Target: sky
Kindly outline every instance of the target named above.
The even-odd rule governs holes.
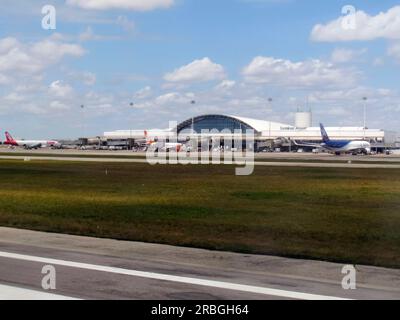
[[[83,136],[97,136],[111,130],[167,128],[170,121],[182,121],[197,115],[213,113],[250,117],[293,124],[296,110],[312,110],[315,125],[322,121],[326,126],[363,126],[363,97],[367,97],[368,127],[400,131],[400,5],[398,1],[240,0],[1,0],[0,17],[0,131],[10,131],[18,138],[75,138]],[[42,8],[51,5],[55,10],[55,19],[49,19]]]

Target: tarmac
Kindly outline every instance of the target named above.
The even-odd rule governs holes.
[[[239,158],[233,161],[233,164],[241,165],[254,166],[285,167],[323,168],[345,168],[368,169],[400,169],[400,161],[395,160],[392,160],[389,164],[387,161],[371,160],[360,163],[360,160],[351,159],[344,163],[345,159],[341,159],[342,161],[331,162],[323,158],[322,160],[318,160],[318,158],[294,158],[289,157],[285,158],[280,158],[275,161],[262,161],[260,157],[256,160]],[[117,157],[103,157],[93,154],[88,154],[72,156],[41,155],[35,154],[31,156],[21,155],[16,154],[14,155],[6,155],[0,156],[0,160],[42,161],[53,161],[76,162],[90,162],[113,163],[150,163],[147,159],[143,158]],[[158,158],[153,158],[154,161],[163,161],[161,156]],[[287,160],[297,159],[295,161],[287,161]],[[167,160],[165,163],[172,163]]]
[[[45,299],[58,300],[71,299],[176,300],[269,300],[284,299],[307,300],[368,299],[400,299],[400,270],[363,266],[356,266],[356,290],[344,290],[342,286],[344,265],[335,263],[257,255],[240,254],[135,242],[131,242],[38,232],[0,227],[0,299]],[[46,265],[54,266],[56,271],[56,290],[43,290],[42,285],[43,275],[42,268]]]

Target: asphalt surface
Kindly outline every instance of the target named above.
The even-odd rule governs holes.
[[[344,265],[332,263],[281,258],[277,257],[239,254],[160,245],[63,235],[4,228],[0,228],[0,299],[136,299],[165,300],[188,299],[215,300],[224,299],[240,300],[301,299],[400,299],[400,270],[361,266],[357,266],[357,290],[344,290],[341,285],[344,276],[341,272]],[[46,265],[53,265],[56,271],[56,290],[47,291],[42,289],[42,268]]]
[[[351,161],[374,162],[400,162],[400,154],[384,155],[384,154],[364,156],[361,155],[357,156],[348,155],[336,156],[332,154],[324,153],[313,154],[311,153],[298,153],[294,152],[290,153],[286,152],[278,152],[274,153],[255,153],[255,160],[274,160],[278,161],[285,160],[312,161]],[[0,145],[0,151],[3,155],[7,154],[9,156],[25,154],[30,154],[33,156],[58,156],[63,155],[80,157],[81,156],[89,156],[98,157],[105,156],[109,157],[112,156],[129,158],[130,157],[147,157],[145,152],[120,151],[100,150],[102,151],[90,150],[68,149],[59,150],[55,149],[43,148],[35,150],[26,150],[22,148],[11,149]]]
[[[325,160],[328,158],[321,158],[320,162],[318,157],[314,158],[294,158],[288,157],[286,158],[277,158],[276,161],[265,161],[259,160],[255,161],[247,159],[237,159],[233,161],[233,164],[239,166],[258,166],[281,167],[301,167],[324,168],[346,168],[369,169],[400,169],[400,162],[396,161],[392,161],[389,163],[375,159],[374,163],[362,162],[364,163],[352,162],[355,161],[360,161],[353,158],[347,162],[329,162]],[[76,162],[90,162],[113,163],[150,163],[146,158],[116,158],[95,156],[91,157],[79,155],[66,157],[49,155],[40,155],[28,156],[15,154],[15,155],[0,156],[0,160],[42,161],[53,161]],[[169,161],[167,157],[164,158],[160,157],[151,159],[153,164],[160,163],[162,164],[173,163]],[[300,162],[302,161],[319,160],[315,162]],[[291,160],[294,159],[299,160],[289,162],[286,160]]]

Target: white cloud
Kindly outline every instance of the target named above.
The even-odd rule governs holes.
[[[57,64],[65,57],[81,57],[86,51],[78,45],[66,43],[59,39],[50,37],[40,41],[24,43],[15,38],[10,37],[8,38],[0,39],[0,83],[5,86],[6,95],[0,98],[1,110],[6,113],[14,111],[29,113],[37,115],[47,115],[51,109],[51,114],[55,114],[54,110],[62,110],[61,106],[51,102],[52,97],[56,97],[60,104],[71,98],[73,90],[70,86],[58,81],[53,82],[50,86],[43,85],[44,74],[48,69]]]
[[[325,111],[328,115],[341,117],[350,116],[351,114],[351,110],[349,110],[349,108],[337,106],[337,107],[330,108],[329,110]]]
[[[382,57],[378,57],[376,58],[372,61],[372,65],[376,67],[383,66],[385,63],[384,59],[380,58]]]
[[[70,85],[66,84],[59,80],[52,82],[49,87],[49,92],[53,95],[57,97],[66,97],[70,96],[73,92],[73,88]]]
[[[228,91],[234,87],[235,87],[236,83],[235,81],[231,80],[224,80],[216,86],[215,89],[219,91]]]
[[[53,101],[49,105],[51,109],[59,111],[65,111],[70,109],[67,105],[57,100]]]
[[[87,86],[91,86],[95,85],[97,81],[97,77],[94,73],[87,71],[68,70],[68,68],[62,68],[63,71],[65,71],[65,80],[71,83],[78,84],[83,84]]]
[[[32,51],[32,48],[28,49],[26,48],[15,39],[11,38],[8,38],[0,40],[0,73],[5,72],[13,72],[17,71],[21,72],[34,73],[40,71],[43,67],[43,59],[39,59],[33,55],[30,55],[28,51]]]
[[[29,113],[35,115],[44,115],[46,114],[46,110],[37,104],[33,102],[28,102],[30,103],[26,103],[21,106],[21,111],[25,113]]]
[[[6,85],[10,83],[11,82],[10,78],[5,75],[4,75],[0,73],[0,85]]]
[[[183,96],[182,94],[175,92],[171,92],[173,93],[168,93],[160,96],[155,99],[155,103],[158,105],[166,105],[172,103],[178,103],[182,102]]]
[[[4,38],[0,40],[0,54],[3,54],[8,52],[15,47],[17,47],[19,44],[17,40],[17,39],[10,37],[6,38]]]
[[[311,39],[314,41],[328,42],[345,41],[367,41],[381,38],[388,39],[400,39],[400,6],[395,6],[386,12],[382,12],[373,17],[362,11],[356,11],[354,16],[355,20],[355,28],[345,28],[342,26],[346,24],[348,17],[344,16],[338,18],[326,24],[319,24],[314,27],[311,34]]]
[[[223,91],[216,90],[217,86],[209,87],[206,91],[203,87],[199,88],[195,87],[193,93],[178,89],[155,96],[144,99],[135,103],[136,114],[140,114],[140,119],[148,119],[148,126],[154,126],[154,118],[165,119],[161,124],[167,125],[167,120],[180,120],[188,119],[194,115],[213,113],[229,114],[249,117],[260,118],[261,113],[263,119],[292,124],[294,120],[294,112],[300,106],[305,108],[311,107],[315,112],[317,121],[322,121],[332,125],[345,125],[354,126],[362,123],[362,115],[360,111],[363,105],[362,96],[369,96],[369,114],[370,118],[369,125],[375,128],[390,128],[393,124],[387,125],[383,120],[372,121],[384,106],[392,106],[394,102],[398,102],[398,94],[394,91],[361,86],[332,88],[324,86],[295,90],[289,89],[285,86],[270,89],[270,86],[244,85],[237,83],[227,96]],[[269,97],[273,97],[273,104],[268,101]],[[192,104],[193,99],[196,103]]]
[[[79,57],[85,55],[85,50],[81,46],[74,44],[69,44],[65,43],[57,42],[53,40],[44,40],[36,43],[32,46],[31,51],[33,55],[44,60],[47,65],[49,63],[54,64],[61,60],[65,56],[70,56]]]
[[[146,87],[139,90],[134,94],[134,98],[139,99],[144,99],[150,97],[152,94],[152,90],[150,86],[146,86]]]
[[[85,42],[83,41],[97,40],[97,36],[94,33],[92,28],[91,27],[87,27],[85,31],[79,34],[79,36],[78,36],[80,41]]]
[[[270,112],[271,111],[268,105],[268,101],[265,97],[261,97],[257,96],[251,97],[238,96],[238,97],[232,99],[227,102],[229,106],[233,107],[239,111],[242,109],[248,110],[250,108],[254,108],[259,110],[266,111]]]
[[[67,0],[66,4],[73,6],[77,6],[84,9],[100,10],[119,9],[138,11],[147,11],[157,9],[162,9],[171,7],[175,1],[173,0]]]
[[[96,83],[97,80],[96,75],[90,72],[84,72],[82,75],[82,80],[85,85],[92,86]]]
[[[135,108],[140,109],[144,109],[155,108],[159,110],[159,111],[164,108],[172,108],[184,105],[189,106],[191,101],[196,99],[193,93],[170,92],[158,96],[155,98],[135,105]]]
[[[9,102],[21,102],[25,100],[24,96],[15,92],[12,92],[10,93],[4,97],[5,100]]]
[[[60,42],[51,39],[47,39],[34,43],[25,44],[20,42],[14,38],[5,38],[0,40],[0,80],[7,80],[11,81],[19,75],[26,80],[27,79],[40,79],[39,74],[47,68],[57,63],[66,56],[72,56],[77,57],[81,56],[85,53],[84,49],[77,45]]]
[[[126,117],[126,110],[120,107],[121,99],[122,98],[118,98],[118,103],[114,94],[98,93],[94,91],[91,91],[86,93],[83,100],[86,110],[92,110],[93,116],[97,117],[101,117],[107,115],[113,115],[120,114],[121,117]],[[75,105],[79,105],[76,102]]]
[[[165,81],[176,83],[182,83],[203,82],[223,79],[225,76],[225,72],[223,66],[220,65],[213,62],[207,57],[200,60],[196,60],[189,64],[181,67],[177,69],[170,73],[167,73],[164,77]]]
[[[367,96],[370,103],[378,103],[383,102],[383,99],[388,99],[393,98],[397,95],[393,91],[385,88],[372,88],[359,86],[354,88],[342,90],[333,90],[315,91],[309,95],[309,101],[315,103],[329,102],[332,106],[338,103],[342,105],[344,101],[345,103],[350,105],[353,104],[361,103],[363,97]]]
[[[326,86],[327,87],[341,87],[352,86],[356,81],[358,74],[354,70],[335,67],[332,63],[325,62],[318,60],[311,60],[300,62],[293,62],[289,60],[277,59],[270,57],[264,57],[260,56],[253,59],[251,63],[243,69],[243,73],[246,82],[258,84],[267,84],[279,86],[284,86],[301,88]]]
[[[357,58],[364,54],[366,51],[365,49],[361,50],[343,49],[345,48],[338,48],[333,51],[331,56],[331,60],[336,63],[346,63],[352,61]]]
[[[388,55],[394,58],[399,62],[400,62],[400,41],[399,43],[395,43],[389,46],[388,51]]]
[[[81,75],[82,82],[86,85],[88,86],[92,86],[96,84],[97,79],[95,74],[90,72],[83,72]]]
[[[130,20],[125,16],[118,16],[117,21],[116,19],[116,24],[123,28],[124,30],[128,32],[132,32],[135,31],[135,22]]]
[[[119,40],[122,38],[119,36],[109,36],[96,34],[91,26],[88,26],[85,31],[84,31],[78,35],[79,36],[77,37],[80,42],[95,41],[110,40]]]

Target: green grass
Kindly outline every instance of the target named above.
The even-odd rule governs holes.
[[[2,160],[0,164],[0,225],[38,230],[102,237],[251,253],[296,257],[400,268],[400,170],[388,169],[280,168],[256,167],[253,176],[243,177],[234,176],[234,166],[152,166],[145,164],[121,164],[32,161],[28,162]]]

